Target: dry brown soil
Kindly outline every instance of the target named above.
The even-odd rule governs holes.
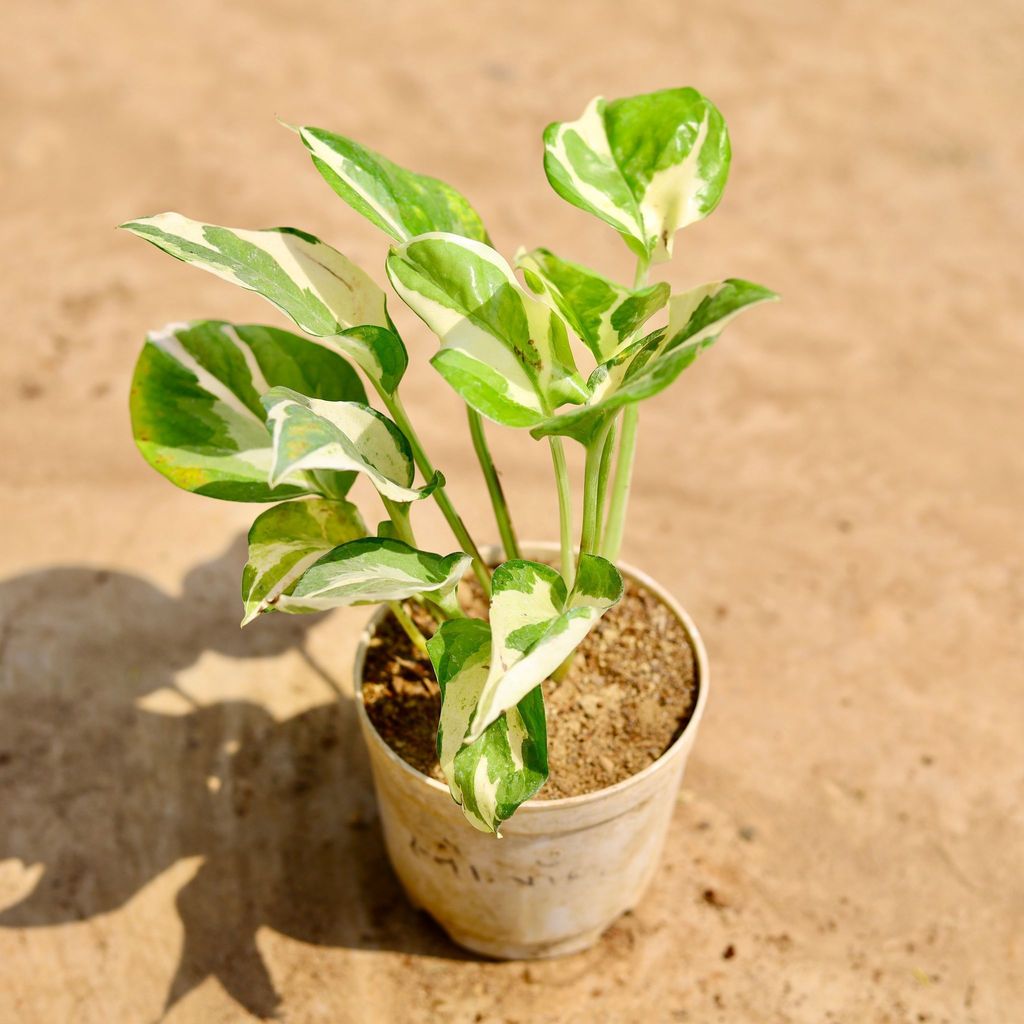
[[[293,1024],[693,1022],[1011,1024],[1024,1018],[1024,778],[1020,754],[1024,703],[1024,411],[1021,7],[1020,2],[747,0],[495,4],[452,0],[128,3],[111,0],[37,0],[7,6],[0,68],[4,511],[0,598],[0,1021],[21,1024],[247,1021],[274,1013]],[[334,196],[275,117],[336,128],[467,191],[502,250],[541,244],[625,278],[631,263],[618,238],[550,193],[541,175],[539,134],[549,119],[575,115],[589,99],[690,82],[714,97],[732,126],[735,156],[727,197],[712,218],[686,232],[668,278],[678,287],[732,275],[770,283],[785,301],[747,316],[667,393],[645,406],[626,557],[677,593],[702,628],[712,659],[711,700],[671,829],[666,859],[645,902],[586,954],[528,966],[467,958],[406,904],[384,859],[367,766],[349,696],[351,654],[366,611],[316,620],[280,617],[238,632],[240,540],[254,509],[178,493],[142,463],[129,438],[125,396],[144,329],[200,315],[281,324],[267,305],[113,230],[125,218],[170,209],[232,225],[292,224],[316,232],[380,273],[385,240]],[[425,364],[434,343],[396,309],[413,353],[405,400],[474,533],[494,536],[458,405]],[[553,539],[557,520],[547,455],[528,436],[490,432],[522,536]],[[434,511],[418,509],[417,528],[429,547],[452,545]]]
[[[666,751],[690,719],[697,692],[694,653],[683,625],[654,593],[628,578],[622,599],[603,616],[576,651],[566,674],[557,684],[548,679],[544,687],[549,776],[536,798],[542,800],[582,795],[619,783],[649,766]],[[370,640],[364,667],[362,693],[371,723],[392,749],[420,772],[444,781],[435,746],[442,697],[428,656],[419,653],[396,619],[388,613]],[[463,582],[460,599],[467,614],[486,619],[487,607],[482,588],[472,579]],[[432,635],[437,623],[424,608],[411,608],[411,614],[426,636]]]

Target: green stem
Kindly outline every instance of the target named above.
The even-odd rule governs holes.
[[[561,571],[567,587],[571,589],[574,580],[575,568],[572,544],[572,518],[571,491],[563,445],[560,437],[549,437],[549,443],[556,480],[559,507],[561,562]]]
[[[636,442],[639,409],[638,404],[634,403],[627,406],[623,414],[619,451],[612,489],[610,506],[601,551],[603,556],[613,562],[617,560],[621,546],[626,512],[628,504]]]
[[[635,273],[634,282],[634,289],[639,289],[645,287],[647,283],[650,259],[640,256],[638,260]]]
[[[491,594],[490,574],[476,545],[448,497],[444,487],[438,487],[433,493],[434,498],[463,550],[472,557],[474,571],[487,597]],[[378,387],[378,393],[393,419],[409,441],[415,461],[426,481],[432,479],[435,472],[410,421],[398,394],[388,394]]]
[[[425,638],[399,601],[386,602],[392,613],[400,624],[415,647],[424,655],[430,657]]]
[[[600,548],[600,540],[603,536],[604,524],[604,515],[606,507],[608,486],[616,437],[616,420],[612,419],[602,448],[597,487],[597,512],[596,535]]]
[[[520,557],[519,548],[504,493],[487,442],[481,415],[467,405],[468,422],[475,452],[486,482],[506,559],[516,559]]]
[[[581,554],[593,554],[597,547],[600,512],[599,500],[600,484],[600,471],[604,458],[605,443],[611,428],[610,420],[599,432],[587,447],[586,453],[583,500],[583,520],[580,545]]]
[[[622,424],[610,505],[601,545],[601,554],[612,562],[616,561],[620,552],[629,497],[635,453],[639,414],[639,407],[636,402],[626,406],[622,415]],[[639,289],[647,285],[650,260],[639,256],[634,279],[634,288]]]
[[[381,494],[381,499],[395,528],[399,539],[411,547],[417,547],[411,525],[410,516],[410,503],[395,502]]]

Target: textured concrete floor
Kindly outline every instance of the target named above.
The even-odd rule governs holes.
[[[618,3],[306,2],[132,4],[37,1],[8,11],[0,72],[4,511],[0,604],[0,1022],[228,1022],[275,1014],[291,1022],[880,1022],[1015,1022],[1024,1016],[1021,732],[1024,655],[1022,250],[1020,4],[1009,3],[652,2],[642,15]],[[680,238],[675,286],[734,274],[775,286],[785,303],[750,315],[668,393],[646,405],[626,556],[674,589],[702,625],[714,664],[714,693],[671,832],[668,858],[647,901],[588,954],[528,967],[469,960],[405,904],[385,863],[348,693],[350,655],[363,614],[264,622],[238,633],[239,538],[254,510],[178,493],[144,465],[131,446],[124,397],[144,329],[200,315],[280,323],[268,306],[111,230],[127,217],[172,208],[227,225],[293,224],[316,232],[380,273],[385,241],[333,196],[274,117],[334,127],[468,192],[504,251],[540,243],[624,277],[630,260],[611,232],[554,197],[542,179],[539,134],[548,120],[574,116],[592,96],[694,83],[723,108],[735,139],[733,176],[719,212]],[[456,403],[425,365],[432,341],[406,317],[415,364],[405,400],[476,534],[493,532]],[[546,455],[528,437],[491,432],[522,535],[551,538],[557,530]],[[441,522],[427,512],[418,528],[438,548],[450,544]]]

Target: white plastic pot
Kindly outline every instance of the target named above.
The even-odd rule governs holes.
[[[354,677],[357,711],[369,752],[385,841],[392,865],[412,903],[430,913],[457,944],[478,953],[501,959],[545,958],[572,953],[591,947],[609,925],[639,902],[657,868],[685,766],[707,702],[709,674],[706,651],[695,625],[671,595],[642,572],[620,563],[620,571],[655,593],[674,614],[687,632],[693,649],[697,680],[696,704],[686,728],[660,758],[638,774],[605,789],[576,797],[525,802],[502,827],[502,839],[475,830],[465,819],[446,786],[414,769],[385,743],[369,720],[362,698],[363,667],[369,642],[387,610],[383,606],[370,621],[356,651]],[[553,545],[529,545],[524,556],[543,560],[558,550]]]

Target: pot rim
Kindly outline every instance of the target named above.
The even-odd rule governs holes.
[[[607,787],[579,795],[542,800],[531,797],[517,808],[516,816],[558,811],[584,805],[630,789],[656,773],[680,750],[684,742],[698,727],[707,701],[710,677],[707,653],[701,636],[690,616],[672,594],[650,576],[626,562],[620,561],[615,564],[619,570],[654,593],[673,613],[687,634],[694,656],[696,671],[697,698],[687,723],[666,750],[654,761],[639,772]],[[377,627],[390,609],[381,604],[370,618],[360,636],[354,659],[353,682],[356,709],[365,735],[370,735],[391,763],[420,780],[429,787],[451,798],[447,785],[423,773],[407,762],[390,747],[376,729],[369,717],[362,695],[363,674],[367,650]],[[524,553],[536,557],[560,553],[559,545],[549,541],[523,541],[520,545]],[[496,562],[503,552],[499,546],[490,546],[481,551],[484,559],[488,563]]]

